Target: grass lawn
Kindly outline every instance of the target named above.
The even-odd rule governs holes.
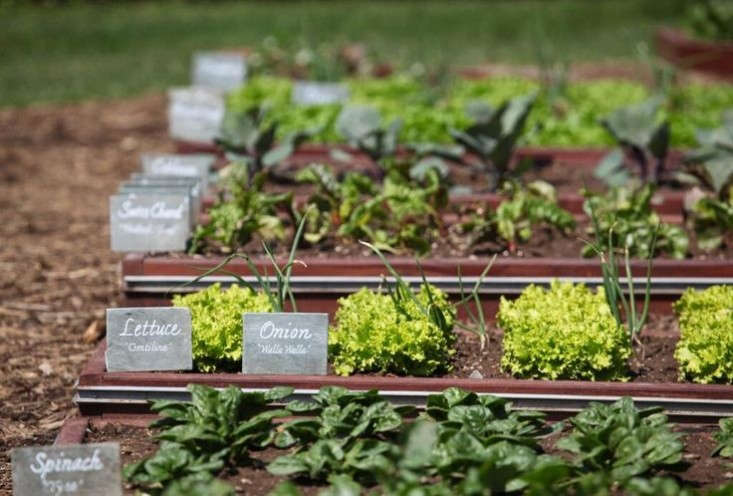
[[[353,0],[287,1],[262,1],[256,2],[111,2],[99,5],[76,4],[62,7],[0,7],[0,106],[28,105],[33,103],[127,96],[189,82],[189,60],[192,50],[259,45],[266,36],[274,35],[284,47],[355,41],[363,41],[385,60],[404,62],[467,64],[485,62],[534,63],[540,50],[558,60],[592,60],[635,57],[637,43],[648,42],[656,24],[679,24],[684,14],[684,0],[535,0],[435,1]]]

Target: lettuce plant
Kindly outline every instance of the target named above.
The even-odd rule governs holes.
[[[583,285],[577,285],[567,282],[552,281],[549,290],[532,284],[525,289],[517,300],[511,301],[502,297],[496,322],[504,330],[502,367],[516,376],[528,378],[559,379],[625,380],[628,372],[627,360],[631,353],[629,337],[615,319],[606,301],[603,289],[599,288],[595,293]]]
[[[681,379],[702,383],[733,383],[733,286],[714,286],[702,291],[688,289],[674,305],[679,321],[681,335],[675,351],[675,357],[678,363]]]
[[[445,318],[447,331],[431,321],[414,301],[407,299],[397,304],[390,295],[376,292],[364,288],[359,291],[339,300],[339,306],[334,319],[336,324],[331,327],[329,334],[329,353],[335,374],[348,375],[357,372],[378,372],[408,375],[428,376],[448,369],[455,339],[452,329],[456,312],[443,292],[436,288],[423,285],[416,297],[418,303],[426,307],[433,302]]]
[[[195,367],[199,370],[209,372],[240,369],[242,356],[242,313],[247,312],[273,312],[272,304],[264,293],[233,285],[225,291],[216,283],[201,291],[186,295],[174,295],[173,306],[188,307],[191,311],[193,332],[192,337],[192,350]]]
[[[720,430],[713,435],[714,439],[718,442],[712,454],[714,456],[719,456],[727,458],[733,458],[733,417],[727,417],[729,418],[720,419],[719,424]]]

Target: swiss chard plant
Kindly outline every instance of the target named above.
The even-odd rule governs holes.
[[[603,158],[595,170],[595,176],[611,186],[622,186],[627,184],[632,177],[626,166],[627,159],[632,161],[637,168],[641,182],[658,184],[664,177],[670,139],[670,127],[668,121],[659,122],[658,117],[659,110],[663,101],[661,97],[653,97],[643,102],[619,108],[600,121],[602,125],[619,145]]]
[[[501,250],[506,249],[514,253],[520,244],[526,242],[531,238],[534,228],[542,226],[555,229],[566,235],[576,226],[572,214],[558,205],[554,187],[543,181],[535,181],[523,187],[517,182],[507,182],[502,189],[509,196],[499,204],[495,211],[487,208],[482,215],[474,215],[467,221],[458,226],[459,233],[467,236],[469,245],[474,245],[484,242],[499,242]]]
[[[612,404],[592,403],[569,421],[573,428],[571,433],[557,442],[556,446],[576,455],[573,461],[575,466],[581,474],[602,473],[612,482],[624,485],[635,477],[654,475],[662,471],[673,471],[683,468],[683,444],[681,440],[682,434],[673,432],[672,425],[658,407],[637,409],[630,398],[624,398]]]
[[[654,185],[647,184],[638,189],[621,187],[611,188],[605,195],[584,190],[585,201],[582,207],[591,220],[588,232],[599,246],[617,249],[628,250],[629,256],[647,259],[662,253],[681,260],[687,255],[689,240],[685,231],[680,227],[661,222],[659,216],[652,208],[651,203],[654,192]],[[582,255],[586,257],[594,256],[596,250],[589,244],[582,249]]]
[[[203,224],[199,224],[194,232],[189,250],[193,254],[207,249],[227,253],[233,252],[244,246],[257,236],[266,241],[271,242],[285,239],[286,229],[281,214],[293,218],[292,193],[271,194],[264,191],[266,176],[262,173],[256,174],[250,183],[246,178],[250,176],[245,166],[237,162],[230,164],[225,173],[225,182],[226,190],[208,213],[208,218]]]
[[[472,102],[466,109],[474,123],[464,130],[451,129],[450,132],[454,139],[476,157],[468,165],[486,176],[488,189],[493,191],[501,187],[505,181],[518,178],[527,169],[527,163],[520,163],[512,168],[514,151],[523,132],[526,122],[536,98],[534,94],[508,99],[496,108],[482,102]]]
[[[147,490],[165,494],[174,494],[172,487],[168,493],[164,493],[171,484],[190,485],[197,483],[210,483],[214,475],[225,468],[251,463],[250,451],[264,449],[273,442],[275,435],[273,420],[290,414],[284,409],[271,409],[271,404],[292,395],[293,388],[279,387],[263,392],[244,393],[239,388],[231,387],[220,391],[206,386],[190,385],[192,400],[188,402],[161,400],[154,402],[150,409],[161,417],[151,424],[151,428],[160,429],[155,437],[162,442],[157,452],[147,458],[126,466],[123,471],[124,477],[132,483]],[[219,486],[221,494],[228,494]]]
[[[427,171],[422,182],[406,179],[400,174],[389,174],[381,185],[377,185],[364,175],[352,172],[347,174],[340,183],[331,170],[321,165],[313,165],[297,173],[298,181],[316,184],[316,189],[308,201],[311,211],[304,214],[306,221],[305,241],[314,244],[322,241],[330,236],[353,241],[365,239],[384,251],[396,252],[408,250],[423,254],[430,250],[430,242],[441,222],[439,209],[447,203],[447,191],[436,170]]]

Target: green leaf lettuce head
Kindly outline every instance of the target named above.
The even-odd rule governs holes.
[[[608,380],[625,380],[627,376],[627,360],[631,353],[629,338],[622,327],[617,324],[605,299],[603,289],[599,287],[595,293],[582,284],[577,285],[567,282],[553,281],[549,289],[533,285],[528,286],[516,301],[511,301],[502,297],[496,320],[504,332],[502,367],[516,376],[526,378]]]
[[[194,364],[197,369],[206,372],[212,372],[222,370],[240,370],[242,355],[242,314],[246,312],[272,312],[272,307],[266,295],[261,292],[256,292],[249,288],[244,288],[234,285],[224,292],[217,283],[204,290],[188,295],[174,295],[173,306],[188,307],[191,311],[193,332],[192,337],[192,345]]]
[[[344,298],[339,299],[339,307],[335,316],[335,325],[331,327],[329,335],[329,354],[335,373],[343,376],[358,372],[380,372],[406,375],[429,376],[448,369],[455,339],[452,329],[456,314],[455,309],[441,290],[431,286],[433,304],[442,311],[446,321],[445,331],[431,321],[412,299],[406,299],[398,306],[388,294],[381,294],[365,288]],[[431,304],[427,289],[423,284],[416,298],[427,309]]]
[[[702,291],[688,289],[674,305],[680,325],[680,339],[674,352],[680,372],[680,378],[700,383],[733,383],[733,286],[714,286]]]

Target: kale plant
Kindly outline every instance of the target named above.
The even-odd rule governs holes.
[[[631,177],[626,167],[627,159],[631,160],[638,169],[638,173],[642,182],[657,184],[663,179],[669,146],[670,133],[668,120],[659,124],[657,117],[662,101],[662,97],[653,97],[643,102],[619,108],[600,121],[603,126],[617,143],[617,147],[604,157],[595,169],[595,176],[611,186],[622,186],[628,183]]]
[[[487,176],[487,187],[492,191],[502,187],[505,181],[518,178],[527,169],[527,163],[521,163],[513,168],[511,167],[513,155],[518,142],[522,135],[527,118],[536,99],[536,94],[518,97],[504,101],[498,108],[494,108],[482,102],[473,102],[466,110],[474,122],[471,126],[462,131],[454,129],[449,130],[453,138],[475,156],[475,160],[466,164],[478,172]]]

